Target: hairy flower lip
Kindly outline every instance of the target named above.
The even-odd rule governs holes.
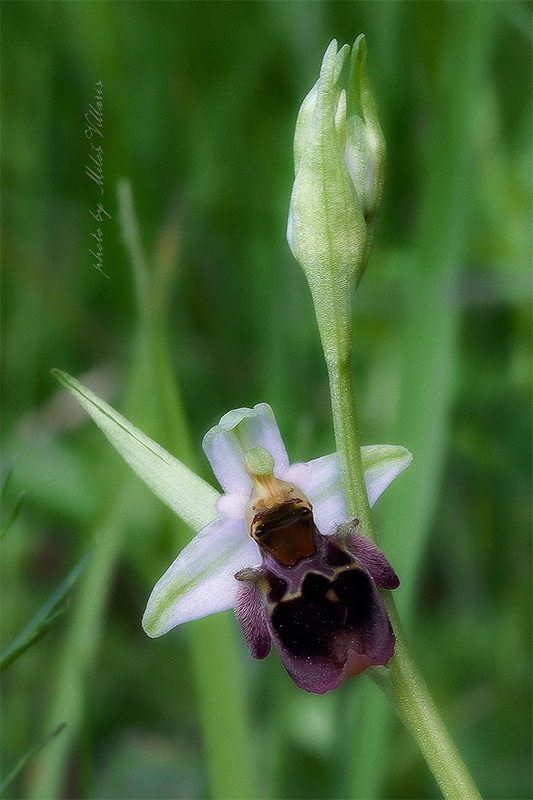
[[[327,538],[314,529],[315,553],[291,567],[281,565],[267,553],[260,568],[243,570],[235,576],[240,583],[237,595],[236,612],[251,654],[261,659],[267,656],[273,642],[287,671],[298,687],[307,691],[321,694],[335,688],[349,675],[357,675],[368,667],[385,665],[394,653],[395,637],[383,601],[376,587],[395,589],[400,583],[391,566],[378,548],[356,531],[358,520],[340,528]]]

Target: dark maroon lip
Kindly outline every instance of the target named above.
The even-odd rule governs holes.
[[[356,675],[369,667],[387,664],[394,653],[395,639],[385,606],[377,588],[394,589],[399,583],[397,576],[382,552],[357,530],[358,520],[339,527],[335,533],[325,536],[318,531],[311,514],[305,521],[306,529],[299,525],[298,510],[284,508],[268,518],[268,528],[278,539],[274,547],[261,544],[263,562],[261,567],[243,571],[235,576],[240,584],[236,600],[237,615],[251,653],[257,658],[266,658],[273,642],[290,676],[300,688],[320,694],[336,687],[347,675]],[[276,549],[291,548],[282,538],[293,533],[300,534],[294,552],[312,536],[313,554],[290,565],[276,559]]]

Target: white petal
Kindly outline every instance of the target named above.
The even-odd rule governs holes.
[[[263,447],[274,457],[275,473],[280,474],[286,470],[289,464],[287,454],[272,409],[265,403],[255,405],[254,409],[242,408],[231,411],[224,415],[218,424],[208,431],[203,440],[203,447],[210,462],[215,475],[226,494],[250,494],[252,484],[244,466],[244,457],[247,450],[257,446]]]
[[[242,568],[260,566],[261,559],[258,547],[248,535],[243,519],[238,521],[219,517],[202,529],[198,534],[183,550],[155,586],[148,601],[142,624],[147,634],[152,637],[160,636],[179,624],[234,607],[237,583],[233,575]]]
[[[305,492],[312,474],[312,466],[308,463],[297,463],[292,465],[283,473],[277,476],[282,480],[295,485],[299,489]]]
[[[412,456],[408,450],[402,446],[382,445],[372,445],[361,448],[362,459],[369,502],[371,507],[387,487],[411,462]]]
[[[336,453],[309,462],[312,472],[305,488],[301,487],[313,505],[314,517],[319,531],[325,535],[331,534],[337,526],[348,519],[347,513],[341,486],[340,472]],[[362,447],[361,452],[367,492],[371,508],[382,493],[397,475],[401,473],[409,464],[412,458],[411,454],[402,446],[380,445]]]
[[[222,516],[237,520],[244,520],[245,514],[246,506],[250,498],[249,492],[247,495],[234,494],[222,495],[217,502],[217,509]]]
[[[331,454],[310,461],[309,465],[312,469],[311,475],[305,489],[305,493],[313,505],[314,519],[319,531],[326,536],[333,533],[337,526],[348,519],[345,503],[340,481],[340,472],[336,454]]]

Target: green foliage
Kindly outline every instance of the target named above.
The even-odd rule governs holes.
[[[41,765],[62,747],[57,795],[98,798],[223,797],[228,785],[213,789],[209,766],[217,757],[201,709],[222,703],[220,737],[231,747],[236,692],[243,692],[250,728],[246,743],[261,798],[438,797],[438,791],[410,739],[383,707],[377,690],[365,676],[320,699],[309,697],[293,687],[275,657],[252,663],[228,613],[220,618],[223,631],[207,619],[152,642],[139,625],[149,592],[189,534],[143,486],[126,477],[108,443],[57,387],[49,372],[55,366],[81,378],[149,436],[212,481],[200,450],[201,437],[227,410],[264,401],[273,406],[292,461],[315,457],[334,450],[326,374],[308,287],[284,240],[292,177],[292,140],[296,114],[330,40],[351,44],[364,31],[368,47],[368,69],[387,146],[385,191],[370,261],[354,301],[354,323],[359,425],[363,441],[402,444],[413,453],[413,465],[375,506],[380,542],[401,576],[398,600],[418,664],[484,797],[528,798],[531,784],[531,627],[530,578],[531,480],[531,22],[530,5],[516,0],[486,4],[434,2],[292,2],[70,3],[58,2],[2,3],[3,453],[18,460],[6,491],[5,520],[23,488],[26,496],[2,544],[2,637],[10,643],[96,538],[99,545],[76,588],[69,612],[4,674],[2,764],[12,765],[53,727],[51,707],[61,680],[74,725],[48,744],[37,757]],[[121,237],[115,187],[123,176],[132,183],[144,252],[139,254],[151,288],[148,300]],[[102,81],[104,195],[85,174],[90,148],[84,118]],[[13,797],[35,796],[38,774],[33,758],[12,783]],[[96,202],[112,216],[102,220],[104,277],[93,265]],[[472,5],[486,6],[482,35],[471,36],[465,15]],[[468,70],[475,46],[476,72],[464,90],[456,63]],[[72,684],[64,665],[84,663]],[[218,684],[219,679],[236,684],[222,696]],[[428,461],[433,447],[440,453],[438,466]],[[195,465],[178,452],[183,441]],[[194,676],[204,670],[204,695]]]
[[[46,634],[57,619],[63,615],[68,607],[68,594],[92,553],[88,553],[74,568],[30,622],[0,656],[0,672],[2,672]],[[12,769],[0,784],[0,794],[4,791],[15,779],[24,768],[28,762],[63,730],[65,723],[61,723],[53,731],[32,747],[20,758]],[[20,492],[2,527],[1,537],[2,539],[17,517],[24,493]],[[13,471],[14,458],[8,467],[0,489],[0,497],[4,495]]]
[[[75,567],[34,617],[0,657],[0,673],[30,647],[38,641],[50,628],[57,618],[61,616],[68,608],[67,595],[86,563],[91,554],[89,552]]]
[[[15,766],[8,775],[4,778],[0,787],[0,793],[3,793],[6,788],[10,785],[17,776],[24,768],[30,759],[38,753],[39,753],[42,748],[60,734],[65,726],[64,723],[59,726],[47,736],[35,745],[26,753],[19,760]]]
[[[0,529],[0,542],[1,542],[18,515],[24,495],[24,492],[20,492],[18,496],[17,496]],[[8,465],[0,489],[0,500],[6,496],[6,491],[13,471],[14,463],[14,459],[11,459],[11,461]]]

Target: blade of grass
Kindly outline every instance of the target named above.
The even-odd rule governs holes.
[[[61,723],[47,736],[35,745],[21,757],[15,766],[1,784],[0,789],[0,793],[1,795],[4,791],[21,772],[31,758],[35,756],[39,751],[61,733],[65,726],[65,723]]]
[[[16,518],[19,512],[21,505],[25,492],[23,491],[18,495],[10,512],[9,513],[7,518],[2,526],[0,533],[0,542],[1,542]]]
[[[416,588],[416,581],[427,542],[440,488],[447,447],[450,415],[453,402],[459,353],[458,342],[461,308],[456,295],[470,215],[473,174],[473,150],[476,104],[485,65],[490,52],[492,8],[491,3],[447,5],[441,42],[438,91],[433,93],[433,124],[428,137],[423,166],[424,183],[422,189],[419,223],[416,231],[414,260],[408,287],[409,308],[400,331],[403,343],[404,362],[402,366],[399,409],[392,433],[413,453],[413,462],[403,485],[403,494],[410,500],[391,508],[384,500],[382,526],[387,552],[401,576],[402,585],[397,594],[397,604],[405,626],[409,625]]]
[[[0,673],[27,649],[44,635],[56,619],[66,611],[68,604],[60,608],[62,602],[82,571],[92,554],[92,551],[85,555],[69,574],[50,598],[42,607],[37,614],[17,637],[4,654],[0,658]]]
[[[34,773],[35,781],[29,788],[29,796],[37,800],[46,800],[62,796],[69,758],[77,741],[83,724],[86,683],[90,676],[103,634],[104,614],[111,580],[120,549],[121,536],[127,511],[131,504],[133,478],[126,474],[126,468],[119,464],[123,471],[122,480],[113,472],[112,496],[102,503],[104,507],[101,524],[97,526],[98,534],[95,550],[80,586],[80,590],[67,629],[54,674],[55,680],[47,726],[54,727],[61,722],[66,722],[65,735],[56,739],[46,748]]]
[[[200,703],[200,711],[211,791],[214,798],[244,799],[256,797],[252,776],[252,759],[245,698],[243,688],[245,682],[238,651],[235,623],[230,614],[219,615],[191,623],[190,645]],[[122,181],[119,185],[119,198],[124,236],[133,262],[138,301],[142,308],[141,314],[147,322],[144,331],[147,338],[145,345],[150,355],[153,398],[159,409],[160,430],[165,444],[190,468],[196,471],[198,467],[188,432],[180,395],[162,327],[162,309],[159,303],[153,302],[148,281],[129,184]],[[175,517],[172,529],[176,553],[190,540],[190,531]],[[213,671],[212,654],[216,653],[217,667]]]
[[[10,458],[5,468],[4,475],[2,479],[2,483],[0,489],[0,498],[3,498],[4,494],[6,490],[12,475],[15,461],[15,458]]]
[[[17,516],[20,508],[24,492],[21,492],[16,499],[13,506],[0,530],[0,542],[1,542]],[[6,466],[0,489],[0,500],[4,497],[8,485],[11,479],[14,467],[15,459],[11,458]]]

